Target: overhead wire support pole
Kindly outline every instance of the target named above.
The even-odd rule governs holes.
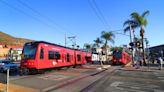
[[[65,33],[65,47],[67,47],[67,38]]]
[[[73,49],[76,45],[76,36],[71,36],[67,38],[72,41],[72,43]]]
[[[132,29],[131,24],[129,24],[130,30],[130,43],[134,42],[133,41],[132,38]],[[133,47],[135,46],[131,46],[132,50],[131,53],[132,51],[132,65],[134,65],[134,56]]]

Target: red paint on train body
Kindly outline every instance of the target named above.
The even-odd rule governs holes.
[[[122,64],[126,64],[131,61],[131,57],[128,53],[123,51],[115,50],[114,52],[113,50],[112,60],[113,64],[118,64],[118,63]]]
[[[55,44],[50,43],[42,41],[38,41],[34,42],[30,42],[25,44],[23,50],[23,58],[21,62],[21,68],[25,68],[30,70],[31,69],[35,70],[46,69],[60,67],[68,66],[79,65],[86,64],[87,62],[91,62],[91,53],[86,52],[69,48]]]

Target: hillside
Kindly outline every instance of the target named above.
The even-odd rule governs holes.
[[[16,46],[22,46],[25,44],[23,43],[29,42],[33,41],[32,40],[21,38],[17,38],[12,36],[0,31],[0,44],[4,44]]]

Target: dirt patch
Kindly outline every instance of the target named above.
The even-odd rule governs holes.
[[[24,87],[12,84],[10,84],[9,88],[9,92],[39,92],[39,91],[35,89],[29,88]],[[5,92],[6,86],[5,84],[1,84],[0,82],[0,92]]]

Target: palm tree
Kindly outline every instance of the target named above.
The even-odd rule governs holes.
[[[92,46],[90,45],[92,44],[85,43],[84,46],[88,52],[91,51]]]
[[[123,49],[123,47],[113,47],[109,50],[113,51],[118,50],[122,51]]]
[[[97,37],[95,41],[94,39],[95,44],[97,48],[100,48],[100,44],[104,43],[103,42],[99,37],[98,38]]]
[[[138,22],[137,21],[130,19],[132,20],[128,20],[124,22],[123,26],[126,26],[124,30],[124,34],[125,33],[129,31],[130,35],[130,46],[132,42],[133,42],[132,39],[132,29],[133,31],[133,36],[135,39],[134,29],[136,29],[138,25]],[[133,56],[134,58],[133,53],[133,48],[131,52],[132,54],[132,64],[134,64],[134,63]],[[132,47],[133,47],[133,46],[132,45]]]
[[[94,40],[96,46],[98,50],[101,49],[100,48],[100,44],[104,43],[103,42],[99,37],[97,38],[95,39],[97,40]],[[100,59],[100,52],[98,51],[99,61],[101,65],[103,65],[102,61]]]
[[[133,29],[133,35],[135,38],[134,29],[136,29],[138,25],[138,22],[134,20],[128,20],[124,22],[123,26],[126,26],[124,30],[124,33],[128,32],[129,30],[130,34],[130,42],[132,42],[132,32],[131,32]]]
[[[101,39],[102,37],[105,41],[104,45],[106,50],[106,61],[107,59],[107,51],[108,41],[112,42],[113,43],[114,43],[114,39],[115,35],[111,32],[102,31],[101,35]]]
[[[143,56],[143,61],[144,65],[146,65],[145,56],[144,43],[144,31],[145,33],[144,27],[146,27],[148,23],[146,17],[149,13],[149,11],[145,11],[141,16],[139,13],[135,12],[134,11],[131,15],[132,19],[133,19],[137,22],[138,22],[137,28],[138,26],[140,29],[140,35],[142,40],[142,44]]]

